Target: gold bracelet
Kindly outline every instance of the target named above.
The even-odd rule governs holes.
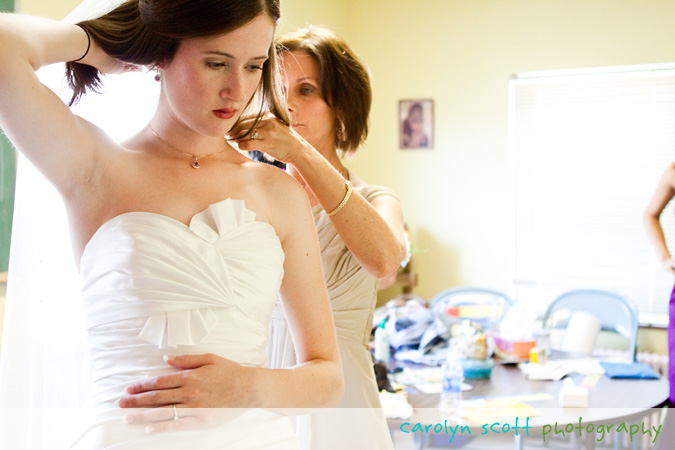
[[[353,190],[353,187],[350,181],[346,181],[345,186],[347,190],[345,195],[343,199],[339,205],[333,210],[332,211],[327,213],[327,216],[331,217],[332,216],[338,213],[347,203],[350,197]]]

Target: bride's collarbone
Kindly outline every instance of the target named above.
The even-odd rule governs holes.
[[[116,216],[126,213],[140,211],[152,212],[174,218],[182,222],[188,221],[194,214],[227,198],[243,200],[250,209],[262,215],[266,190],[255,170],[242,162],[251,161],[227,158],[205,158],[198,170],[190,166],[191,158],[187,156],[183,159],[166,157],[158,158],[141,151],[131,151],[117,157],[111,157],[103,167],[103,171],[97,179],[97,188],[90,192],[96,201],[87,202],[90,206],[86,215],[91,222],[86,228],[96,228]]]
[[[113,217],[129,212],[145,211],[167,216],[186,223],[195,214],[205,209],[209,206],[228,198],[242,200],[256,209],[256,197],[248,185],[240,180],[231,180],[221,177],[209,177],[202,179],[194,179],[190,177],[171,176],[171,174],[154,175],[149,173],[146,177],[133,177],[110,188],[104,197],[104,205],[99,212],[97,221],[103,223]]]
[[[166,192],[176,191],[181,192],[188,190],[200,195],[204,192],[209,192],[215,189],[232,188],[236,189],[240,185],[247,183],[247,172],[240,163],[216,158],[201,160],[197,160],[200,164],[195,169],[193,159],[187,156],[183,158],[169,157],[156,157],[141,153],[125,158],[118,158],[106,167],[105,183],[113,191],[120,185],[125,186],[127,190],[142,192],[160,189]]]

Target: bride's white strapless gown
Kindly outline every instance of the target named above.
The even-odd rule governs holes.
[[[288,418],[262,410],[250,410],[214,428],[147,436],[142,425],[123,425],[121,417],[129,411],[115,406],[126,387],[140,379],[176,372],[162,359],[165,354],[179,355],[213,353],[245,366],[260,367],[265,364],[269,322],[283,276],[284,254],[278,237],[270,224],[255,220],[255,213],[246,208],[243,200],[226,199],[195,215],[188,226],[167,216],[148,212],[129,212],[115,217],[102,225],[86,246],[81,261],[84,306],[92,371],[91,407],[94,412],[74,444],[75,448],[100,449],[117,448],[296,448],[293,429]]]

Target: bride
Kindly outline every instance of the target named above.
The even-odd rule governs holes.
[[[336,403],[342,395],[342,375],[310,208],[302,188],[283,173],[242,156],[223,137],[246,111],[262,101],[283,122],[289,123],[277,95],[272,37],[279,14],[278,0],[239,0],[226,2],[199,0],[129,0],[105,16],[73,25],[20,15],[0,14],[0,126],[15,145],[58,190],[66,206],[75,257],[82,275],[84,315],[93,380],[89,404],[97,410],[74,445],[86,448],[176,443],[181,436],[194,446],[195,436],[216,447],[226,444],[247,448],[291,445],[293,431],[283,420],[259,412],[228,419],[227,432],[158,434],[163,429],[191,428],[200,418],[191,408],[320,407]],[[147,126],[120,146],[98,127],[74,114],[34,75],[38,67],[69,60],[69,77],[74,89],[73,101],[99,83],[98,73],[122,73],[142,65],[156,68],[161,90],[156,112]],[[290,370],[264,370],[267,325],[279,290],[291,326],[300,364]],[[119,408],[141,407],[159,404],[164,408],[123,414]],[[275,430],[264,443],[258,430]],[[23,366],[4,367],[3,372],[22,372]],[[254,140],[257,133],[254,123],[247,136]]]

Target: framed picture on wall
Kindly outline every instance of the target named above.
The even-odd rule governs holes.
[[[401,149],[433,149],[433,99],[420,99],[418,100],[400,100],[399,103],[399,140]]]

